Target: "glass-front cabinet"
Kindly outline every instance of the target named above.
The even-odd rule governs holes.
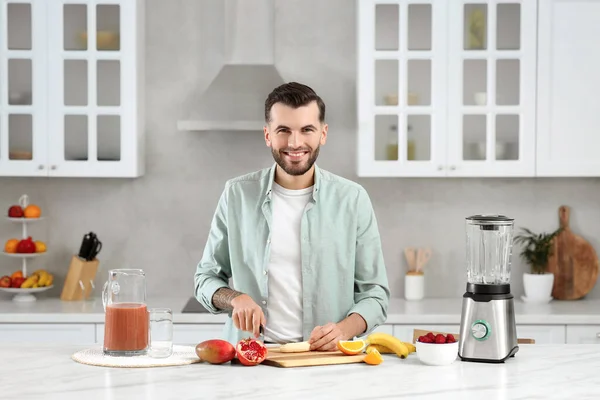
[[[536,60],[536,1],[453,1],[449,15],[450,20],[460,22],[451,26],[450,34],[448,71],[449,85],[448,166],[453,176],[535,176],[535,126]]]
[[[47,161],[46,111],[47,99],[47,85],[46,56],[47,46],[45,33],[46,15],[45,3],[38,1],[19,2],[11,1],[0,1],[0,76],[0,175],[31,176],[46,176],[47,171],[39,167]]]
[[[481,1],[367,0],[359,2],[359,31],[358,118],[359,122],[358,163],[359,176],[532,176],[535,172],[535,79],[536,1]]]
[[[135,177],[143,174],[143,42],[143,1],[139,0],[2,0],[1,4],[0,81],[0,175],[9,176],[114,177]]]

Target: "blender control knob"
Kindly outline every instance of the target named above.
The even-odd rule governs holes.
[[[491,329],[489,325],[486,321],[482,320],[477,320],[479,321],[474,322],[471,328],[471,332],[473,337],[477,340],[484,340],[488,338],[491,332]]]

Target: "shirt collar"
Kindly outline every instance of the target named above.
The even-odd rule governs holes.
[[[314,182],[312,198],[316,203],[321,186],[322,176],[322,172],[320,168],[314,163]],[[265,201],[271,199],[271,195],[274,178],[277,165],[275,162],[269,170],[267,185],[266,190],[266,194],[265,192],[266,197]]]

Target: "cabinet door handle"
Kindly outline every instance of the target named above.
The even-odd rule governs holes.
[[[600,332],[598,333],[597,334],[597,338],[600,339]]]
[[[44,166],[43,165],[39,165],[38,168],[40,170],[44,169]]]
[[[451,171],[452,170],[455,170],[456,168],[456,166],[452,165],[454,166],[450,166]]]
[[[439,167],[436,169],[441,170],[443,169],[443,166],[439,165],[441,166],[437,166]]]
[[[53,170],[57,169],[56,168],[56,165],[52,165],[51,168]]]

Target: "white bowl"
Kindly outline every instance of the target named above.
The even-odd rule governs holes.
[[[415,343],[417,356],[421,362],[427,365],[438,366],[450,365],[458,358],[458,341],[451,343],[438,344],[434,343],[423,343],[416,341]]]

